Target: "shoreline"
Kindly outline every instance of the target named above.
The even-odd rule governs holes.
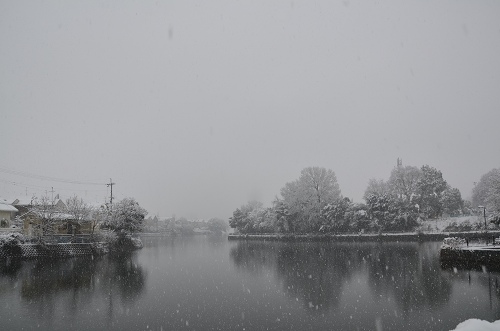
[[[470,232],[450,232],[428,233],[415,232],[405,233],[391,233],[369,234],[277,234],[273,233],[267,234],[228,234],[228,240],[253,240],[276,241],[320,241],[343,242],[365,242],[406,241],[413,242],[436,241],[441,241],[445,238],[449,237],[468,238],[469,240],[478,239],[489,239],[500,236],[500,231],[472,231]]]

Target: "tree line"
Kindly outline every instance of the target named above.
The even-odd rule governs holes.
[[[251,201],[235,210],[229,220],[230,226],[240,233],[333,233],[399,231],[414,231],[419,225],[419,221],[438,218],[444,215],[455,216],[474,214],[478,206],[484,206],[490,212],[492,221],[499,220],[500,210],[500,169],[494,169],[483,176],[475,186],[472,193],[472,202],[463,199],[459,189],[451,187],[444,178],[441,171],[428,165],[419,167],[398,165],[391,172],[388,180],[370,179],[364,194],[364,203],[356,203],[347,197],[342,196],[334,171],[319,167],[309,167],[302,170],[299,178],[284,185],[280,192],[281,196],[274,200],[271,207],[265,208],[261,202]]]

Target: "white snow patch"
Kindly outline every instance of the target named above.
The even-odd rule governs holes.
[[[457,325],[457,327],[453,330],[451,331],[475,331],[479,330],[486,331],[500,331],[500,320],[495,321],[490,323],[490,322],[484,320],[474,319],[469,319]]]
[[[482,225],[483,220],[482,216],[460,216],[458,217],[445,217],[437,219],[422,221],[420,226],[420,230],[424,232],[443,232],[446,227],[455,222],[458,226],[464,222],[469,222],[472,226],[472,224],[481,223]]]

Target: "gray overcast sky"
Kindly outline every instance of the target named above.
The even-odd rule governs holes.
[[[87,182],[116,182],[113,192],[117,198],[133,197],[152,214],[185,216],[189,218],[230,217],[234,209],[254,198],[268,206],[286,182],[298,179],[302,167],[319,166],[334,169],[343,195],[360,202],[369,178],[387,179],[399,156],[405,165],[437,167],[451,186],[459,188],[466,199],[475,183],[486,171],[500,167],[500,1],[173,1],[0,1],[0,196],[9,198],[44,193],[52,188],[64,198],[76,193],[88,201],[102,201],[109,193],[106,186],[70,184],[10,174],[7,170]]]

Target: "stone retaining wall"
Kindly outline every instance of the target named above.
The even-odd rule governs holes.
[[[489,239],[500,236],[500,231],[490,231],[486,232],[454,232],[432,233],[392,233],[370,234],[230,234],[228,237],[229,240],[258,240],[281,241],[321,241],[344,242],[360,242],[383,241],[414,241],[418,242],[429,241],[440,241],[447,237],[456,237],[474,239]]]

